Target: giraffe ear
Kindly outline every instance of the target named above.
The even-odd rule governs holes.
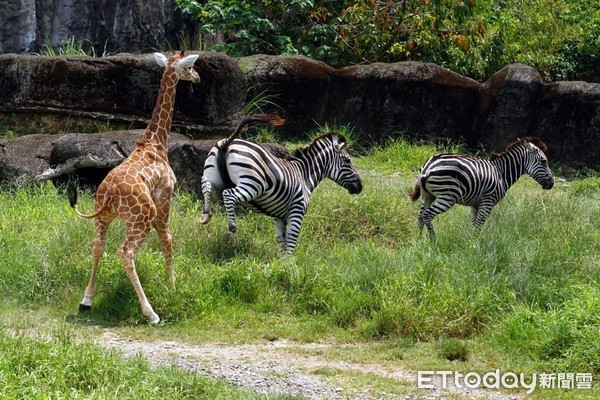
[[[168,61],[167,57],[162,54],[163,53],[155,52],[154,55],[156,61],[161,67],[165,67],[167,65]]]
[[[176,67],[177,69],[186,68],[192,68],[199,55],[190,55],[186,57],[178,61],[177,60]]]

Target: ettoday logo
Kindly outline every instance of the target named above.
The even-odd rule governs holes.
[[[496,389],[504,388],[511,389],[516,389],[521,388],[526,389],[526,394],[531,394],[536,388],[545,389],[561,388],[566,389],[591,389],[592,385],[592,373],[533,373],[529,375],[522,373],[517,374],[513,372],[503,372],[499,369],[482,374],[475,372],[462,373],[455,371],[418,371],[417,378],[417,387],[420,389],[433,389],[437,387],[446,388],[451,384],[460,389],[464,387],[471,389],[479,388]]]

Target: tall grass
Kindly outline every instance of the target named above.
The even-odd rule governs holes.
[[[250,399],[285,398],[281,396],[277,397],[258,396],[248,391],[233,387],[221,381],[212,381],[199,375],[184,371],[174,367],[161,367],[155,370],[142,357],[126,358],[116,350],[104,351],[90,342],[79,343],[68,329],[62,329],[52,334],[50,338],[41,340],[22,335],[12,335],[0,329],[0,397],[7,399],[13,398],[32,399],[52,398],[61,399],[143,399],[157,398],[170,399],[202,399],[229,398]]]
[[[176,193],[171,214],[177,286],[175,291],[168,289],[157,235],[151,234],[135,259],[148,298],[167,326],[190,330],[208,329],[236,336],[243,329],[300,340],[315,340],[333,335],[353,340],[374,340],[403,337],[412,340],[468,339],[497,355],[493,359],[526,370],[559,368],[563,371],[600,373],[600,291],[600,229],[599,187],[596,178],[559,184],[551,191],[543,191],[531,178],[523,177],[493,211],[480,234],[472,229],[467,209],[458,205],[434,220],[439,237],[435,244],[415,229],[418,205],[409,201],[406,194],[421,164],[434,152],[454,150],[448,146],[426,146],[398,141],[356,161],[364,181],[364,192],[353,197],[332,182],[322,183],[313,194],[311,205],[303,224],[295,256],[283,258],[277,249],[273,222],[265,216],[250,213],[238,215],[239,229],[231,246],[222,242],[228,219],[218,208],[209,226],[200,224],[201,205],[191,193]],[[4,302],[47,306],[74,315],[88,280],[94,224],[74,216],[64,195],[49,185],[0,191],[0,252],[0,295]],[[112,224],[98,278],[98,289],[92,312],[84,316],[100,324],[133,325],[144,322],[135,293],[115,254],[125,235],[122,224]],[[81,209],[92,209],[92,195],[82,195]]]

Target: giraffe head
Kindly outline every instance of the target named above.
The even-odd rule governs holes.
[[[160,66],[168,68],[174,68],[174,71],[178,80],[190,81],[196,84],[200,82],[200,78],[198,74],[193,68],[194,64],[198,57],[198,55],[194,55],[184,56],[184,52],[182,50],[181,53],[174,52],[170,59],[169,59],[161,53],[154,53],[155,59]]]

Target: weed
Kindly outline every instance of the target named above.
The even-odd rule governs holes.
[[[438,343],[438,355],[442,358],[446,359],[450,361],[467,361],[469,354],[469,350],[466,342],[462,340],[455,338],[443,338]]]

